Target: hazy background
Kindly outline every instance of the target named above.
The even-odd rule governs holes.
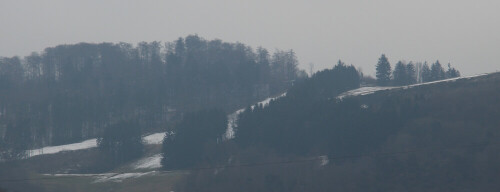
[[[197,34],[207,39],[217,38],[232,42],[238,41],[255,47],[260,46],[270,49],[295,49],[303,68],[309,70],[309,63],[314,63],[316,70],[332,67],[339,58],[348,64],[360,66],[366,74],[374,74],[374,67],[380,54],[385,53],[393,66],[398,59],[433,62],[438,58],[444,66],[450,62],[465,75],[496,71],[500,68],[500,0],[422,0],[418,1],[394,0],[332,0],[328,1],[256,0],[248,1],[224,0],[201,0],[129,1],[121,0],[113,1],[91,0],[74,1],[68,0],[51,1],[27,0],[0,0],[0,56],[25,56],[34,51],[38,52],[49,46],[82,42],[123,42],[136,43],[142,41],[171,41],[190,34]]]

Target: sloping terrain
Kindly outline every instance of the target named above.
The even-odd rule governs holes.
[[[144,157],[107,173],[99,174],[91,174],[91,170],[82,173],[96,163],[92,158],[96,152],[96,148],[88,148],[84,150],[64,151],[68,146],[55,148],[47,148],[43,151],[61,151],[48,155],[39,155],[16,163],[35,172],[26,174],[34,181],[27,181],[33,185],[43,186],[48,191],[68,191],[74,186],[87,191],[139,191],[176,190],[175,184],[198,178],[188,191],[204,190],[213,191],[232,189],[243,191],[265,190],[269,187],[289,191],[329,191],[333,190],[348,191],[406,191],[410,188],[416,191],[441,191],[449,188],[455,191],[494,191],[500,187],[494,181],[499,179],[500,168],[497,164],[500,159],[496,142],[500,136],[499,123],[500,105],[500,73],[494,73],[410,86],[391,88],[363,88],[342,93],[340,100],[330,100],[333,106],[347,102],[349,107],[356,106],[362,111],[370,111],[376,114],[389,111],[396,126],[388,130],[381,130],[373,124],[373,130],[343,130],[344,134],[330,139],[342,141],[327,150],[318,147],[319,154],[292,157],[300,162],[307,158],[318,157],[319,161],[310,161],[315,164],[306,163],[269,166],[256,166],[249,169],[237,168],[224,170],[197,172],[178,171],[170,172],[159,171],[161,140],[166,133],[153,134],[144,137],[147,145]],[[273,162],[282,159],[275,156],[271,158],[259,152],[253,155],[262,161]],[[375,145],[365,148],[363,142],[372,142],[368,140],[377,140]],[[450,178],[454,178],[449,183],[454,186],[439,186]],[[229,116],[237,118],[242,109]],[[246,149],[239,154],[253,154]],[[59,171],[54,171],[53,167],[58,167]],[[209,183],[219,183],[215,187]],[[343,151],[346,146],[351,150]],[[69,146],[81,146],[78,143]],[[366,150],[362,151],[354,151],[362,148]],[[268,181],[269,185],[260,185]],[[300,181],[301,185],[293,184]],[[294,162],[288,158],[287,162]]]
[[[50,146],[26,151],[28,158],[11,162],[7,162],[2,166],[24,167],[24,170],[30,170],[28,178],[9,178],[14,184],[10,182],[5,185],[0,186],[14,186],[14,190],[20,181],[42,186],[49,191],[67,191],[71,189],[75,186],[82,191],[132,191],[141,190],[150,191],[167,190],[172,189],[173,184],[188,173],[183,171],[171,172],[161,171],[161,145],[166,135],[166,131],[143,136],[143,143],[146,145],[144,157],[124,165],[112,171],[105,173],[95,173],[95,166],[99,163],[97,159],[97,139],[90,139],[77,143],[55,146]],[[237,119],[239,113],[246,109],[240,109],[228,115],[228,120],[233,123],[228,123],[226,138],[231,140],[234,136],[233,126]],[[278,96],[267,98],[257,103],[251,107],[259,105],[264,106],[269,104],[269,102],[285,95],[284,93]]]
[[[313,110],[304,111],[294,111],[288,110],[293,103],[282,103],[263,110],[254,111],[252,121],[247,122],[247,134],[259,136],[260,141],[241,147],[238,155],[234,157],[235,168],[219,171],[216,175],[209,171],[200,171],[192,173],[187,179],[191,185],[185,186],[187,191],[375,191],[500,191],[500,163],[500,118],[500,72],[491,74],[460,78],[411,86],[407,86],[353,95],[339,99],[320,100],[310,105]],[[287,114],[296,119],[290,119],[291,123],[272,120]]]

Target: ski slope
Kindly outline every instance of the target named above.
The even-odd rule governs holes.
[[[336,98],[341,100],[344,98],[354,96],[359,96],[372,94],[379,91],[389,90],[396,89],[406,89],[420,86],[425,85],[440,83],[445,82],[452,82],[456,81],[460,79],[471,79],[473,78],[487,75],[492,73],[483,73],[483,74],[461,77],[452,78],[436,81],[429,82],[410,85],[405,86],[387,87],[363,87],[345,92],[337,96]]]

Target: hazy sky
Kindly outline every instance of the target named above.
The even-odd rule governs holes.
[[[500,70],[500,0],[494,0],[306,0],[302,1],[284,0],[195,0],[134,1],[118,0],[83,0],[79,1],[67,0],[54,1],[46,0],[0,0],[0,56],[25,56],[34,51],[38,52],[49,46],[82,42],[123,42],[136,43],[142,41],[171,41],[181,36],[197,34],[206,39],[216,38],[231,42],[239,41],[254,47],[260,46],[270,49],[295,49],[301,63],[301,67],[307,69],[309,63],[314,63],[316,70],[331,67],[340,59],[347,63],[361,67],[365,73],[373,74],[375,65],[379,56],[384,52],[389,58],[392,65],[398,60],[403,59],[409,61],[434,61],[438,58],[443,65],[449,62],[467,75]]]

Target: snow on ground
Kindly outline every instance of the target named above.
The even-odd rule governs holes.
[[[121,173],[113,173],[93,174],[43,174],[47,176],[64,177],[91,177],[95,179],[93,183],[107,182],[111,181],[112,182],[121,182],[126,179],[142,177],[143,176],[149,175],[153,175],[158,173],[158,171],[152,171],[148,172],[141,172]]]
[[[460,79],[471,79],[473,78],[488,75],[493,73],[483,73],[481,74],[480,74],[469,76],[460,77],[452,78],[441,80],[429,82],[417,84],[410,85],[406,86],[402,86],[402,88],[409,88],[424,85],[433,84],[443,82],[453,82]]]
[[[64,151],[71,151],[87,149],[93,148],[97,147],[97,139],[90,139],[82,142],[56,146],[49,146],[37,149],[29,150],[25,151],[27,152],[29,157],[48,154],[53,154],[58,153]],[[157,144],[161,144],[166,134],[166,132],[161,132],[163,133],[157,133],[153,134],[143,137],[143,139],[144,143],[150,145]]]
[[[108,177],[113,175],[116,173],[104,173],[102,174],[43,174],[43,175],[48,176],[65,177],[69,177],[67,176],[72,177],[103,177],[108,176]]]
[[[357,89],[356,89],[345,92],[336,97],[339,99],[342,99],[348,96],[355,96],[366,95],[374,93],[378,91],[393,89],[399,87],[362,87]]]
[[[433,84],[444,82],[453,82],[460,79],[469,79],[490,74],[491,73],[484,73],[482,74],[481,74],[470,76],[452,78],[436,81],[429,82],[410,85],[406,86],[392,87],[363,87],[345,92],[336,97],[338,98],[336,99],[342,99],[349,96],[360,96],[365,95],[372,94],[378,91],[388,90],[395,89],[406,89],[410,88],[424,85]]]
[[[339,95],[336,99],[342,99],[349,96],[356,96],[372,94],[378,91],[394,89],[406,89],[418,86],[438,83],[443,82],[451,82],[455,81],[459,79],[469,79],[481,76],[487,75],[490,73],[481,74],[470,76],[453,78],[442,80],[436,81],[417,84],[407,86],[393,87],[363,87],[345,92]],[[92,148],[97,147],[97,139],[91,139],[76,143],[57,146],[50,146],[44,147],[39,149],[27,150],[28,156],[30,157],[47,154],[53,154],[58,153],[64,151],[70,151],[88,149]],[[245,111],[245,108],[237,110],[233,113],[228,115],[228,121],[227,130],[225,134],[226,139],[230,139],[234,138],[235,133],[234,129],[239,114]],[[163,132],[161,133],[156,133],[143,137],[145,144],[153,145],[154,144],[161,144],[167,132]],[[252,109],[259,104],[265,106],[269,105],[270,102],[275,99],[286,96],[286,93],[283,94],[276,97],[270,97],[252,106],[251,105]]]
[[[49,146],[37,149],[27,150],[26,153],[28,153],[28,157],[39,156],[37,155],[53,154],[58,153],[64,151],[70,151],[88,149],[97,147],[97,139],[90,139],[78,143],[74,143],[70,144],[55,146]],[[233,113],[228,115],[228,123],[226,135],[228,139],[234,138],[234,132],[233,128],[235,127],[238,115],[246,109],[240,109]],[[167,132],[162,132],[160,133],[156,133],[145,136],[143,138],[144,143],[150,145],[158,144],[162,144],[164,138]],[[255,105],[251,106],[253,109],[256,105],[260,105],[267,106],[273,100],[282,97],[286,95],[286,93],[276,97],[271,97],[259,102]],[[151,159],[156,161],[157,159]]]
[[[94,182],[94,183],[105,182],[110,182],[108,181],[117,182],[121,182],[126,179],[135,178],[141,177],[147,175],[152,175],[157,173],[157,171],[153,171],[149,172],[141,172],[127,173],[111,174],[107,174],[103,176],[97,176],[95,181]]]
[[[232,113],[227,116],[228,121],[227,130],[225,134],[225,139],[231,139],[235,137],[235,133],[234,128],[236,126],[237,120],[239,114],[245,111],[245,108],[242,108]],[[251,106],[252,109],[258,105],[261,105],[265,107],[268,106],[271,101],[282,97],[286,96],[286,92],[276,97],[270,97]]]
[[[161,161],[162,155],[160,154],[155,154],[155,155],[148,157],[143,158],[132,164],[133,168],[136,169],[152,169],[161,168]]]
[[[255,106],[260,105],[264,106],[264,107],[268,106],[270,102],[276,99],[286,96],[287,93],[286,92],[278,96],[274,97],[270,97],[264,100],[259,102],[256,104],[250,107],[253,109]]]
[[[227,139],[231,139],[234,138],[235,131],[234,130],[235,125],[236,127],[236,122],[239,114],[245,111],[245,109],[240,109],[235,112],[227,116],[228,123],[227,128],[225,135],[226,140]]]
[[[153,134],[143,137],[143,140],[145,144],[153,145],[154,144],[162,144],[164,138],[166,134],[166,132],[160,132],[162,133],[157,133]]]
[[[97,139],[90,139],[79,143],[75,143],[57,146],[49,146],[38,149],[28,150],[27,152],[29,156],[30,157],[47,154],[53,154],[58,153],[64,151],[69,151],[87,149],[97,147]]]

